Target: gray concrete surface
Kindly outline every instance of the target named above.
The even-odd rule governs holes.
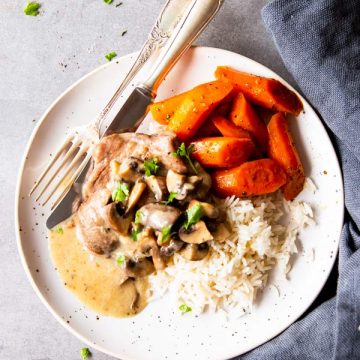
[[[37,360],[80,359],[79,351],[84,345],[64,329],[43,306],[32,289],[25,275],[17,252],[14,229],[14,195],[18,169],[26,143],[38,119],[55,98],[76,80],[105,62],[104,55],[113,49],[120,55],[132,52],[140,48],[164,0],[122,0],[122,6],[115,7],[121,0],[114,0],[114,5],[106,5],[103,0],[39,0],[42,4],[40,15],[36,17],[25,16],[22,10],[27,0],[3,0],[0,4],[0,137],[0,196],[1,200],[0,219],[0,360]],[[260,11],[268,0],[226,0],[224,7],[197,43],[231,50],[254,59],[276,71],[286,79],[293,82],[283,65],[270,36],[263,27]],[[93,359],[100,360],[111,358],[93,350]],[[120,36],[125,29],[126,35]]]

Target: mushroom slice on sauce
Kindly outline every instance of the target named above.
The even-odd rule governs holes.
[[[198,261],[204,259],[207,255],[209,251],[209,247],[207,243],[204,243],[199,245],[197,244],[188,244],[182,249],[179,252],[181,256],[188,260],[194,261]]]
[[[205,202],[201,202],[197,200],[192,200],[189,204],[188,208],[189,207],[190,208],[195,205],[200,204],[202,208],[203,215],[209,218],[213,219],[218,218],[220,213],[218,209],[213,205],[209,203]]]
[[[174,253],[179,251],[180,250],[181,250],[184,245],[184,243],[183,241],[174,239],[170,239],[170,240],[160,247],[160,254],[165,257],[169,257],[173,255]]]
[[[146,188],[146,185],[142,179],[137,179],[131,191],[128,201],[126,212],[127,213],[134,207],[139,200],[140,200],[141,196]]]
[[[151,203],[143,206],[138,210],[140,214],[140,224],[145,227],[149,227],[155,230],[161,231],[164,227],[168,226],[172,226],[181,214],[180,210],[174,207],[168,205],[153,203]]]
[[[123,216],[118,213],[116,203],[112,203],[104,207],[104,216],[107,220],[111,227],[116,231],[123,235],[127,235],[130,226],[132,221],[132,214],[124,215]]]
[[[214,239],[212,235],[207,228],[205,222],[203,221],[199,221],[188,229],[186,229],[183,227],[180,229],[179,234],[180,239],[185,242],[191,244],[201,244]]]
[[[160,254],[159,248],[157,244],[156,239],[154,235],[153,230],[149,228],[145,228],[142,232],[138,240],[139,242],[140,249],[145,255],[149,255],[152,257],[155,269],[157,270],[161,270],[165,268],[165,264]]]
[[[147,258],[143,258],[136,261],[135,261],[131,259],[126,260],[124,270],[125,275],[129,278],[145,277],[153,272],[154,272],[154,266],[152,262],[148,259]]]
[[[156,201],[161,201],[165,199],[168,192],[167,190],[165,177],[152,175],[150,176],[145,178],[146,183],[155,196]]]
[[[140,173],[143,169],[143,163],[139,160],[133,157],[130,157],[126,159],[120,164],[116,159],[111,162],[112,172],[120,178],[126,181],[133,181],[141,177],[141,173]]]

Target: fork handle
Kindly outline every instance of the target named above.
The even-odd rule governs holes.
[[[173,34],[167,42],[153,66],[150,76],[142,83],[138,85],[154,98],[155,98],[158,87],[163,79],[166,75],[176,63],[182,55],[191,45],[216,14],[224,2],[226,0],[193,0],[187,9],[182,19]]]

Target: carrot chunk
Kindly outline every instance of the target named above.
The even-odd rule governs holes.
[[[237,126],[233,123],[225,118],[221,116],[214,116],[210,119],[214,125],[220,132],[223,136],[228,137],[246,138],[251,139],[251,137],[250,133],[242,128]]]
[[[174,111],[173,115],[170,115],[168,126],[168,129],[174,131],[179,139],[182,141],[190,140],[196,133],[212,110],[225,98],[230,94],[233,88],[231,84],[220,81],[213,81],[213,82],[202,84],[189,91],[183,95],[180,103]]]
[[[195,140],[191,143],[194,147],[193,157],[206,167],[219,168],[224,168],[237,166],[248,160],[255,150],[255,147],[251,139],[245,138],[223,137],[209,137],[206,138]]]
[[[274,192],[286,183],[287,176],[285,172],[277,162],[271,159],[262,159],[248,162],[247,162],[237,167],[226,170],[217,170],[212,173],[212,187],[219,196],[224,197],[235,195],[239,197],[246,197],[265,194]]]
[[[159,123],[163,125],[168,125],[169,122],[172,116],[173,117],[175,112],[183,100],[187,93],[188,92],[178,95],[172,97],[159,102],[154,103],[149,106],[150,111],[154,119]]]
[[[277,80],[258,76],[235,70],[225,66],[219,66],[216,70],[215,75],[217,79],[230,82],[234,85],[234,89],[241,92],[252,102],[263,107],[284,112],[288,112],[295,115],[299,114],[303,107],[302,103],[296,94],[290,90]]]
[[[233,101],[232,109],[230,115],[230,120],[236,125],[250,132],[255,139],[260,149],[265,153],[267,149],[268,143],[268,134],[266,126],[264,122],[260,119],[251,105],[242,93],[238,93],[235,97]]]
[[[283,188],[284,197],[288,200],[292,200],[302,191],[305,180],[304,169],[290,132],[288,126],[285,116],[281,113],[276,113],[271,119],[268,125],[269,137],[269,148],[268,152],[270,157],[278,162],[285,170],[288,176],[288,180],[286,184]]]

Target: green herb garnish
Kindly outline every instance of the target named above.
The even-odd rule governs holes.
[[[63,235],[64,231],[62,227],[60,226],[56,226],[58,227],[54,228],[54,232],[58,234]]]
[[[112,200],[116,202],[122,202],[126,200],[128,198],[129,194],[129,186],[127,183],[123,182],[117,182],[115,188],[112,193]]]
[[[135,214],[135,222],[136,226],[138,224],[140,224],[141,220],[141,218],[142,214],[140,210],[137,210]]]
[[[162,228],[161,233],[162,234],[161,239],[161,244],[163,244],[167,242],[169,240],[171,236],[175,234],[175,232],[171,232],[171,225],[170,225]]]
[[[111,52],[106,55],[105,54],[105,58],[109,61],[110,61],[117,56],[117,53],[114,51]]]
[[[103,0],[105,3],[109,5],[113,3],[113,0]]]
[[[172,203],[175,199],[178,194],[177,192],[170,192],[167,200],[165,203],[165,205],[168,205]]]
[[[196,204],[189,208],[186,212],[186,221],[183,226],[186,230],[191,226],[196,223],[200,220],[203,214],[203,210],[201,205],[200,204]]]
[[[131,237],[133,241],[137,241],[138,239],[139,234],[142,232],[142,229],[138,228],[134,230],[133,230],[131,234]]]
[[[191,167],[195,174],[198,174],[198,172],[193,163],[190,157],[190,156],[194,151],[194,145],[192,144],[188,147],[186,149],[185,143],[182,143],[178,148],[173,154],[173,156],[181,157],[185,158],[188,162],[189,166]]]
[[[84,360],[88,359],[91,355],[91,353],[89,349],[87,348],[82,348],[80,354],[82,359]]]
[[[180,310],[182,314],[184,314],[192,311],[192,308],[186,305],[187,304],[183,304],[179,306],[179,310]]]
[[[156,174],[160,167],[157,158],[152,158],[154,159],[146,160],[144,162],[145,176],[148,177]]]
[[[123,266],[126,260],[126,259],[125,255],[122,254],[118,256],[116,262],[117,260],[117,264],[120,266]]]
[[[41,4],[37,2],[30,2],[25,6],[24,11],[24,13],[29,16],[37,16],[39,13],[39,9],[41,6]]]

